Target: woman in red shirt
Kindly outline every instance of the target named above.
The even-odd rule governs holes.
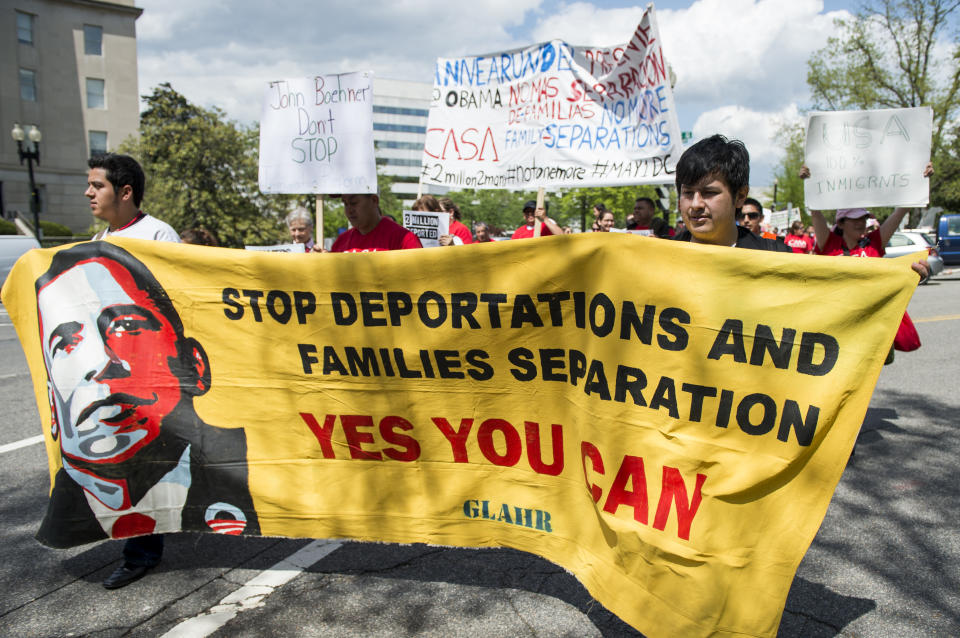
[[[813,239],[803,232],[804,229],[802,221],[797,220],[793,222],[784,240],[785,244],[790,247],[794,253],[807,254],[813,252],[814,244]]]

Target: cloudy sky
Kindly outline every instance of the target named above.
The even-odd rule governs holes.
[[[140,93],[148,93],[158,84],[166,81],[190,100],[204,106],[218,106],[234,119],[250,123],[259,117],[264,84],[272,79],[371,69],[380,77],[431,82],[435,58],[504,50],[556,38],[578,45],[611,45],[627,41],[639,21],[645,4],[617,0],[570,2],[547,0],[475,0],[465,3],[442,0],[280,0],[268,3],[257,0],[136,0],[144,12],[137,22]],[[681,128],[700,136],[718,132],[744,140],[753,155],[752,183],[766,184],[781,153],[771,139],[782,122],[797,118],[799,110],[809,106],[805,60],[833,34],[833,18],[847,16],[857,0],[661,0],[655,4],[665,53],[677,76],[675,95]]]

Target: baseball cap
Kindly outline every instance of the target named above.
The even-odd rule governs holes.
[[[847,209],[838,209],[836,216],[836,222],[840,222],[841,220],[846,218],[853,219],[857,219],[865,216],[874,217],[872,213],[863,208],[849,208]]]

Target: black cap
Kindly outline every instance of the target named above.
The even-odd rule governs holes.
[[[523,210],[529,209],[536,210],[536,201],[534,200],[528,200],[524,205]]]

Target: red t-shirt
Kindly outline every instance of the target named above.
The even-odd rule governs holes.
[[[796,253],[804,254],[812,252],[814,247],[814,243],[808,235],[797,235],[787,234],[785,238],[785,244],[792,248],[793,252]]]
[[[473,243],[473,238],[471,232],[465,225],[458,221],[451,218],[449,229],[450,234],[458,237],[462,240],[463,244],[468,244]]]
[[[873,231],[866,236],[867,242],[861,241],[862,245],[858,245],[848,251],[850,256],[863,257],[883,257],[885,250],[881,238],[879,229]],[[844,251],[845,245],[841,236],[831,232],[827,241],[823,249],[816,247],[816,253],[821,255],[832,256],[845,255]]]
[[[369,252],[416,248],[422,248],[420,240],[411,232],[387,217],[382,217],[376,227],[369,233],[364,235],[354,228],[350,228],[339,236],[332,245],[331,252]]]
[[[534,227],[524,225],[517,228],[512,235],[511,239],[534,238]],[[541,232],[541,236],[548,236],[553,234],[552,232],[546,224],[542,224]]]

